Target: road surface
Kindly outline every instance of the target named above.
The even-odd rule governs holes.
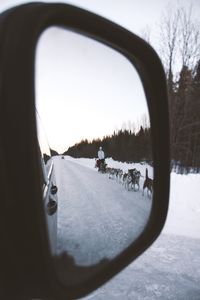
[[[151,199],[146,195],[142,197],[142,191],[127,191],[123,185],[113,179],[109,179],[107,174],[98,173],[96,169],[92,170],[75,162],[59,158],[54,159],[56,182],[58,186],[58,252],[67,251],[68,254],[72,255],[78,265],[85,266],[89,266],[97,263],[104,258],[109,259],[113,258],[134,241],[142,231],[147,222],[151,208]]]

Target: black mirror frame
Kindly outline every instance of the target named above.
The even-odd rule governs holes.
[[[7,209],[4,219],[10,217],[17,222],[16,229],[8,225],[8,233],[13,237],[8,240],[3,234],[9,248],[18,240],[15,254],[8,251],[11,259],[4,262],[2,270],[6,275],[4,279],[4,288],[7,294],[12,281],[14,287],[11,293],[19,293],[25,297],[44,297],[54,299],[79,298],[92,291],[104,283],[129,264],[154,242],[160,233],[164,225],[168,209],[170,164],[169,147],[169,130],[167,92],[165,74],[159,58],[153,49],[143,40],[121,27],[97,15],[73,6],[65,4],[29,3],[11,9],[1,14],[0,19],[1,27],[0,31],[1,45],[0,50],[1,56],[0,97],[2,105],[1,122],[7,130],[1,131],[2,145],[5,161],[5,166],[12,174],[6,174],[4,180],[5,186],[14,181],[13,192],[5,193],[5,199],[13,205],[13,214]],[[154,170],[154,199],[150,219],[144,231],[135,242],[98,274],[91,279],[74,287],[64,286],[57,278],[50,253],[41,194],[40,170],[37,146],[37,137],[35,111],[35,80],[34,76],[35,62],[35,54],[37,42],[42,32],[50,26],[60,26],[92,38],[109,46],[126,56],[137,69],[143,84],[149,110],[152,135]],[[10,279],[11,272],[15,259],[19,260],[14,267],[20,275],[14,273]],[[16,162],[13,157],[10,161],[14,144],[15,146],[15,154],[21,162]],[[14,197],[15,186],[18,187],[18,194]],[[4,249],[2,255],[7,255]],[[21,177],[17,174],[20,169]],[[18,231],[18,238],[14,237]],[[23,238],[27,238],[25,243]]]

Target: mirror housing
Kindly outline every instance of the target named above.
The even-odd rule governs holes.
[[[7,229],[2,231],[2,243],[7,247],[2,247],[1,252],[2,267],[1,271],[1,290],[4,299],[10,299],[14,296],[64,299],[81,297],[92,291],[104,283],[120,271],[146,250],[159,235],[164,225],[168,208],[169,186],[169,128],[167,94],[165,75],[160,59],[155,52],[145,41],[121,27],[97,15],[73,6],[65,4],[31,3],[12,8],[0,15],[1,29],[0,33],[1,45],[1,123],[1,146],[0,150],[2,162],[3,201],[2,227]],[[43,205],[41,183],[41,168],[38,150],[35,110],[34,76],[35,64],[35,51],[37,42],[42,32],[52,25],[65,27],[71,30],[90,37],[103,43],[120,52],[129,59],[136,68],[142,81],[149,109],[152,137],[154,169],[154,196],[151,214],[148,224],[139,238],[121,254],[92,278],[74,286],[65,286],[56,275],[54,263],[51,255],[45,219],[45,211]]]

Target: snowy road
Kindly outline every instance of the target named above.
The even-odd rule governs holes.
[[[141,256],[124,270],[103,286],[83,299],[86,300],[122,300],[200,300],[200,294],[200,204],[199,200],[200,188],[200,174],[180,175],[173,173],[171,176],[171,191],[169,213],[163,232],[153,245]],[[59,180],[61,201],[59,211],[59,224],[60,250],[64,249],[69,241],[70,249],[75,252],[76,260],[82,264],[85,260],[88,264],[95,260],[94,253],[90,253],[91,255],[89,261],[85,251],[89,245],[85,244],[81,253],[77,242],[79,237],[73,238],[73,234],[70,234],[70,228],[74,229],[83,226],[85,234],[89,229],[88,237],[93,238],[94,232],[100,233],[103,228],[111,230],[112,234],[108,237],[104,231],[104,239],[100,241],[102,246],[112,238],[117,245],[117,234],[120,233],[124,244],[129,240],[121,233],[125,233],[128,228],[126,221],[122,218],[124,210],[128,217],[129,216],[126,205],[134,204],[131,213],[133,217],[135,205],[145,203],[147,204],[142,206],[147,208],[148,198],[140,198],[141,194],[132,192],[128,193],[123,189],[123,186],[107,178],[103,175],[97,173],[94,169],[94,161],[89,159],[80,159],[75,160],[79,164],[92,169],[87,174],[91,180],[97,176],[99,181],[103,184],[105,179],[108,184],[120,195],[115,202],[114,208],[116,212],[112,214],[112,202],[107,193],[107,210],[105,211],[101,197],[98,194],[98,202],[93,201],[93,197],[88,201],[92,204],[90,217],[86,214],[85,199],[84,195],[78,195],[81,197],[76,198],[77,192],[76,185],[69,185],[71,179],[71,174],[66,173],[65,167],[73,169],[77,167],[73,164],[74,159],[71,159],[71,163],[64,160],[63,164],[61,160],[56,161],[57,180]],[[97,224],[99,219],[99,213],[104,214],[104,223],[100,222],[97,228],[90,228],[89,224],[93,223]],[[119,163],[108,159],[109,164],[113,163],[113,167],[120,167],[131,168],[132,166]],[[143,175],[146,166],[140,165],[135,166],[140,169]],[[84,222],[80,222],[80,215],[82,212],[85,217]],[[101,246],[98,250],[98,259],[100,259],[102,250]],[[122,194],[126,195],[126,200],[120,203],[119,199],[124,199]],[[113,255],[112,251],[107,251],[104,255]],[[77,202],[76,199],[82,199],[83,205]],[[79,215],[76,214],[76,207],[79,207]],[[131,238],[133,238],[133,229],[131,226]],[[79,168],[80,173],[87,168]],[[139,201],[132,197],[139,196]],[[86,183],[88,179],[85,179],[82,184]],[[99,212],[95,213],[94,206]],[[123,222],[123,231],[120,226]],[[77,181],[77,187],[81,183]],[[139,205],[139,211],[143,211]],[[111,222],[107,223],[111,216]],[[113,250],[110,245],[108,249]],[[71,201],[74,205],[69,205]],[[96,190],[97,194],[98,189],[96,185]],[[68,196],[63,198],[63,195]]]
[[[104,258],[110,259],[114,257],[130,244],[141,232],[146,224],[151,208],[151,200],[146,196],[142,197],[142,192],[127,191],[122,184],[116,182],[115,180],[109,179],[107,174],[99,174],[96,169],[92,170],[91,169],[66,159],[63,160],[59,158],[54,160],[56,179],[58,187],[58,250],[60,253],[64,251],[73,256],[77,265],[88,266],[97,263]]]

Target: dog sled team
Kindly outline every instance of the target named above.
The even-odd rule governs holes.
[[[125,173],[120,169],[107,167],[107,165],[105,161],[105,156],[104,152],[101,146],[98,151],[98,159],[96,159],[96,163],[95,167],[97,167],[99,172],[103,173],[107,173],[109,178],[111,179],[115,179],[119,182],[123,184],[127,190],[131,190],[132,188],[135,192],[140,190],[140,178],[143,177],[140,171],[135,168],[131,169],[129,169],[127,173]],[[148,170],[146,167],[145,177],[143,185],[143,196],[146,188],[148,196],[152,195],[153,191],[153,181],[152,179],[148,177]]]
[[[140,178],[143,177],[140,171],[135,168],[133,169],[129,169],[127,173],[124,173],[121,169],[111,168],[107,168],[106,171],[106,173],[108,173],[109,178],[115,179],[119,182],[123,184],[127,190],[131,190],[132,189],[135,191],[139,191],[140,189]],[[146,188],[148,196],[152,195],[153,191],[153,181],[152,179],[148,177],[148,170],[146,167],[146,172],[144,181],[143,186],[143,196]]]

